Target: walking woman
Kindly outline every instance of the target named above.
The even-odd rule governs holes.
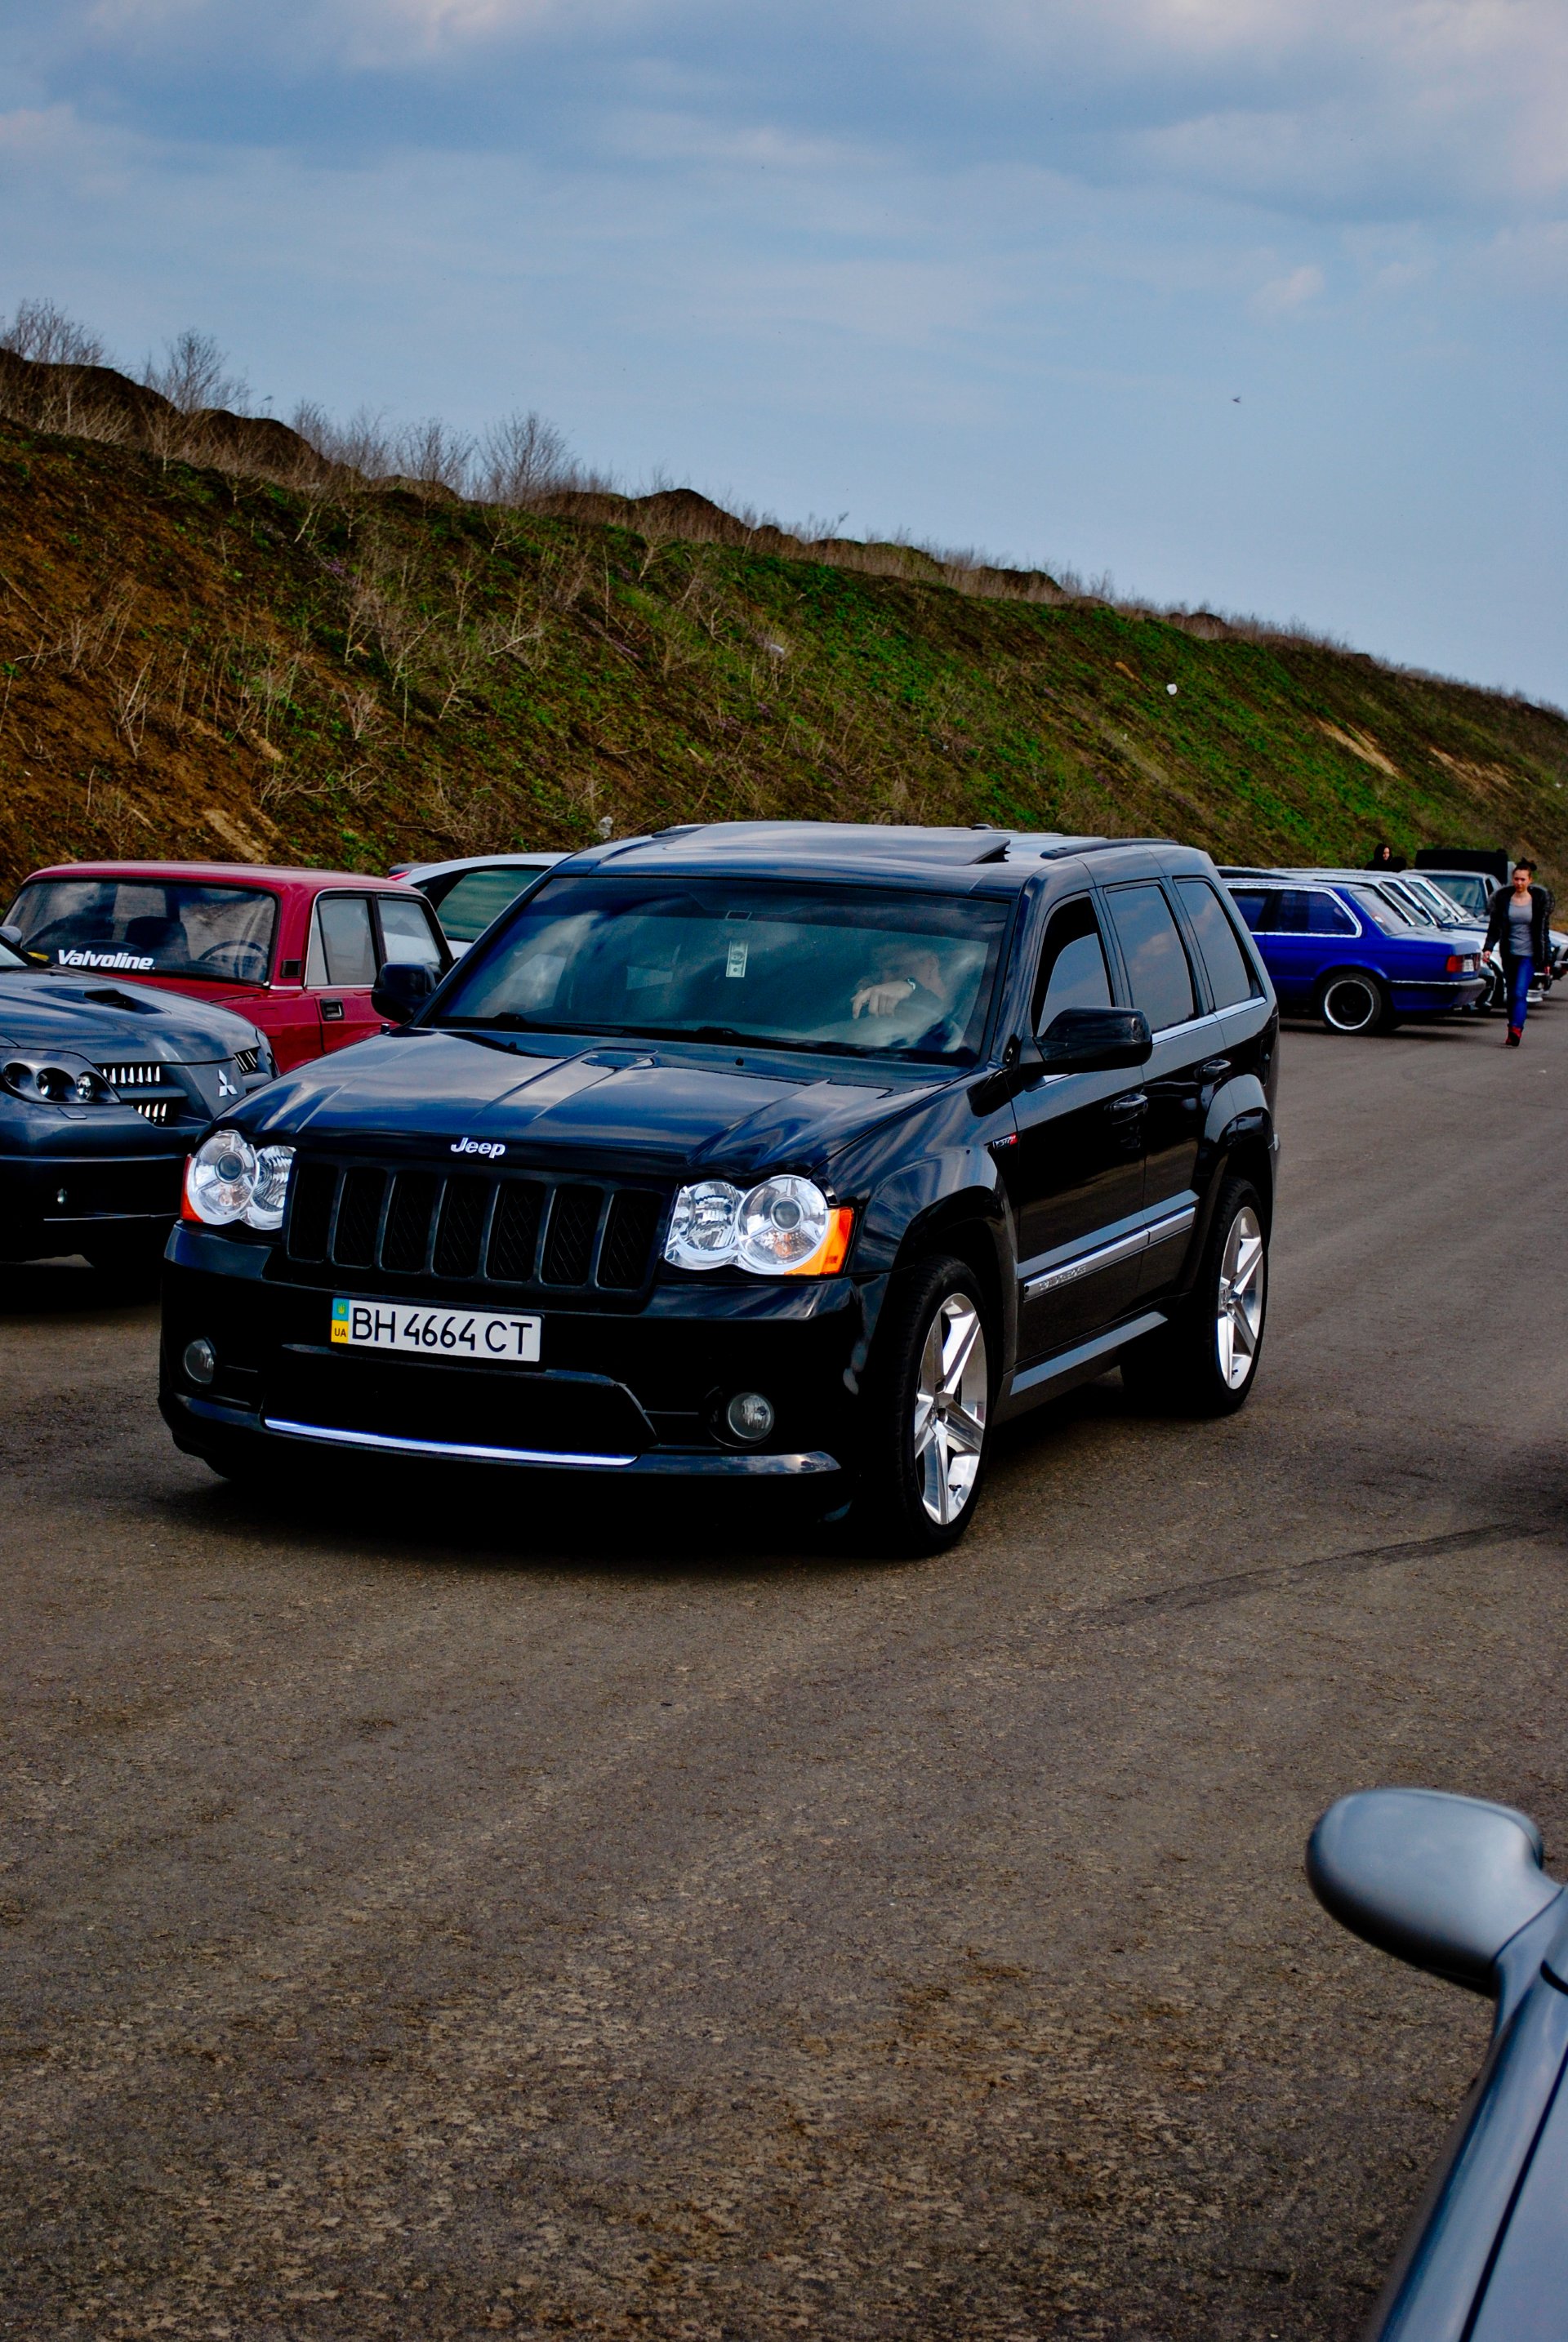
[[[1509,1025],[1504,1046],[1520,1046],[1527,1010],[1528,994],[1536,971],[1550,967],[1550,951],[1547,924],[1552,899],[1545,889],[1533,884],[1534,864],[1523,859],[1514,866],[1511,890],[1499,888],[1491,903],[1485,956],[1501,949],[1508,1006]]]

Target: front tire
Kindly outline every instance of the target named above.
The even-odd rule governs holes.
[[[1124,1386],[1139,1402],[1164,1412],[1207,1418],[1233,1413],[1244,1404],[1255,1377],[1263,1336],[1267,1297],[1267,1239],[1261,1199],[1250,1182],[1233,1177],[1222,1187],[1193,1290],[1165,1326],[1126,1350],[1120,1361]]]
[[[865,1393],[866,1436],[861,1486],[853,1514],[855,1526],[884,1549],[915,1556],[944,1550],[962,1537],[974,1515],[986,1459],[991,1404],[991,1358],[983,1299],[974,1273],[956,1258],[940,1257],[918,1264],[896,1279],[879,1330]]]

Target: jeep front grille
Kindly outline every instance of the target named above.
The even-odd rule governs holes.
[[[289,1260],[404,1276],[623,1293],[639,1292],[648,1279],[665,1208],[665,1197],[652,1189],[510,1175],[501,1176],[339,1165],[302,1156],[291,1182],[285,1245]]]

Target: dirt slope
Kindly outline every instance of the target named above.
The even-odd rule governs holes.
[[[1373,838],[1530,846],[1559,882],[1568,871],[1568,721],[1559,713],[1286,637],[1251,638],[1203,619],[1165,620],[1062,597],[1046,577],[974,575],[959,592],[905,548],[884,548],[887,575],[840,564],[867,548],[763,546],[738,523],[732,542],[678,495],[523,514],[327,475],[291,485],[193,465],[151,450],[0,425],[0,875],[86,854],[291,857],[377,869],[401,856],[576,842],[682,819],[764,815],[1008,823],[1188,837],[1224,856],[1362,857]]]

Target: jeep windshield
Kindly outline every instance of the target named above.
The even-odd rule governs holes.
[[[6,916],[29,954],[55,967],[135,975],[180,976],[219,982],[260,983],[269,973],[276,898],[265,889],[137,876],[37,880],[23,887]]]
[[[441,1026],[699,1042],[970,1065],[978,1058],[1011,910],[1008,901],[866,886],[780,883],[733,877],[650,877],[591,874],[546,881],[498,935],[464,958],[434,1019]]]

